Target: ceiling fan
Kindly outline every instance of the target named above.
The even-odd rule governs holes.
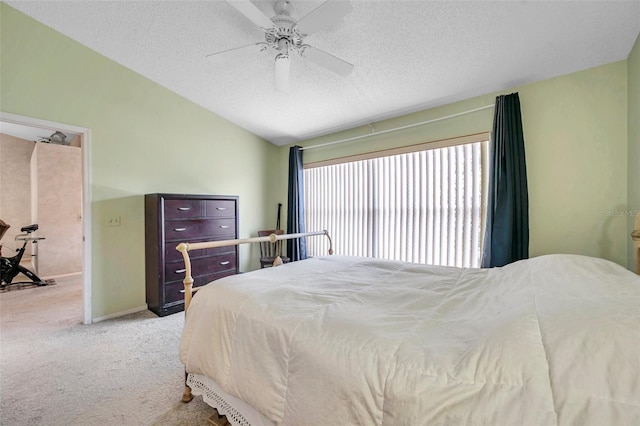
[[[330,70],[342,76],[348,75],[353,69],[353,65],[324,51],[304,43],[305,37],[317,31],[338,21],[352,11],[353,7],[349,1],[337,0],[328,0],[317,8],[298,20],[291,16],[294,10],[293,6],[289,0],[278,0],[274,6],[275,16],[269,18],[249,0],[227,0],[227,2],[264,31],[265,42],[259,42],[207,55],[207,59],[215,63],[241,58],[246,55],[266,51],[276,51],[275,61],[275,87],[277,91],[288,92],[291,55],[296,54],[306,59]]]

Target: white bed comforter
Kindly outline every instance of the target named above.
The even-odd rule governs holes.
[[[297,426],[312,425],[571,425],[640,425],[640,277],[606,260],[570,255],[550,255],[515,263],[505,267],[486,270],[426,266],[369,259],[332,256],[312,259],[230,277],[211,283],[196,294],[186,318],[180,356],[188,372],[212,377],[226,392],[239,397],[277,424]]]

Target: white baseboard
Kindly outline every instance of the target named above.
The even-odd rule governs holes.
[[[75,276],[82,275],[82,271],[78,272],[63,274],[58,275],[46,276],[41,277],[43,280],[48,279],[54,279],[59,278],[70,277]]]
[[[100,322],[106,320],[115,318],[134,313],[146,310],[149,308],[146,304],[142,306],[124,311],[119,312],[105,316],[92,319],[92,323],[95,323]]]

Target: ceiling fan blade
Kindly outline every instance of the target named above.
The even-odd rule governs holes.
[[[227,0],[228,3],[235,8],[258,26],[266,29],[274,27],[273,22],[249,0]]]
[[[290,66],[290,58],[288,55],[280,54],[275,57],[275,90],[282,92],[288,92],[289,88]]]
[[[324,3],[303,17],[297,22],[296,27],[300,33],[308,35],[313,33],[324,27],[328,26],[337,22],[345,16],[352,12],[353,8],[350,2],[348,1],[329,0]]]
[[[227,61],[245,57],[251,54],[254,54],[267,49],[267,43],[255,43],[223,51],[208,55],[205,56],[210,62],[215,63],[221,63]]]
[[[353,65],[334,56],[322,50],[309,46],[305,46],[301,53],[303,57],[338,74],[342,76],[346,76],[351,73],[354,67]]]

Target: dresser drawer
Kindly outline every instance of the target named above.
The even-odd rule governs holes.
[[[169,199],[164,201],[164,220],[197,218],[202,217],[203,203],[201,200],[185,199]]]
[[[203,215],[206,217],[235,217],[236,211],[236,202],[232,200],[204,200],[203,203]]]
[[[228,235],[233,239],[235,234],[235,218],[221,219],[199,219],[183,220],[167,221],[165,228],[165,240],[170,241],[187,242],[195,238],[208,237],[216,237]]]
[[[169,283],[165,284],[165,304],[184,300],[184,284],[180,281]],[[204,275],[194,278],[193,288],[198,287],[209,283],[215,280],[228,276],[237,274],[235,270],[226,271]]]
[[[236,253],[236,246],[226,246],[224,247],[220,247],[196,250],[189,250],[189,256],[191,260],[202,257],[219,255],[225,253]],[[165,244],[165,262],[170,262],[179,261],[183,264],[183,258],[182,253],[176,250],[177,242],[169,242]],[[186,241],[190,243],[195,243],[201,241],[210,241],[211,237],[207,239],[198,239]],[[233,240],[233,235],[228,238]]]
[[[191,274],[194,279],[199,276],[230,270],[235,270],[236,266],[236,256],[235,252],[214,256],[197,258],[191,260]],[[176,280],[183,280],[185,275],[185,269],[184,262],[176,262],[166,263],[165,268],[165,282],[170,282]]]

